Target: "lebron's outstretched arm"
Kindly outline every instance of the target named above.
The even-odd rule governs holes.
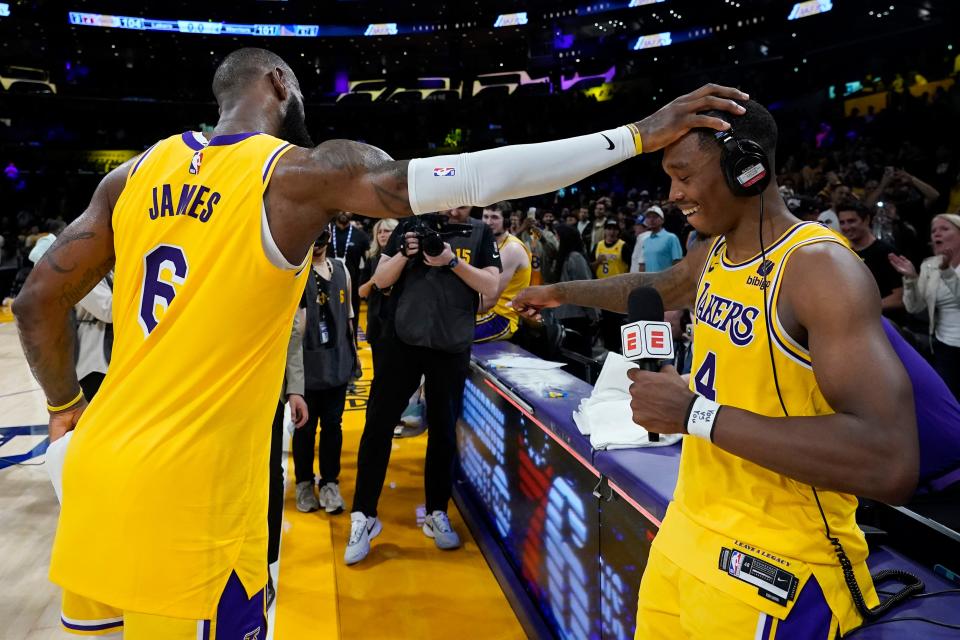
[[[483,206],[499,200],[533,196],[561,188],[644,152],[658,151],[696,127],[726,129],[730,125],[721,119],[700,114],[704,111],[717,109],[740,115],[744,109],[733,100],[746,100],[748,96],[736,89],[709,84],[679,98],[639,122],[603,132],[537,144],[511,146],[470,153],[394,162],[385,152],[365,144],[344,140],[330,140],[311,150],[296,148],[282,157],[273,176],[267,198],[271,229],[284,255],[301,257],[334,211],[345,210],[376,217],[397,217],[443,210],[466,205]]]
[[[847,250],[828,242],[798,249],[784,276],[778,307],[784,325],[795,324],[805,330],[817,383],[835,414],[809,417],[769,417],[725,405],[717,415],[713,430],[713,444],[733,454],[805,484],[897,504],[907,500],[916,487],[918,471],[918,441],[912,391],[907,374],[886,337],[880,322],[880,301],[876,283],[862,262]],[[685,433],[686,412],[693,394],[675,372],[631,371],[634,420],[652,430],[664,433]],[[773,376],[769,368],[742,372],[744,376]],[[765,331],[762,322],[754,330]]]
[[[129,166],[128,162],[109,173],[98,186],[86,211],[63,231],[34,268],[12,306],[27,362],[46,395],[48,405],[56,407],[70,403],[81,392],[74,363],[76,333],[70,318],[71,309],[112,269],[114,261],[113,232],[111,222],[113,208],[124,186]],[[86,403],[82,401],[61,412],[51,412],[50,441],[56,440],[74,426]]]

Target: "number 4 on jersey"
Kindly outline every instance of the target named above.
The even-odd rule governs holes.
[[[160,279],[160,275],[165,269],[171,273],[170,280],[177,285],[183,285],[188,274],[188,262],[183,250],[178,246],[160,244],[144,257],[144,279],[141,291],[140,311],[138,319],[146,337],[156,328],[159,320],[155,310],[158,303],[166,311],[176,295],[176,288],[169,282]]]
[[[695,391],[701,395],[712,401],[716,401],[715,377],[716,375],[716,354],[713,352],[708,352],[701,365],[694,376]]]

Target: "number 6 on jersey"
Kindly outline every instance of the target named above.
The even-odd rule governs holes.
[[[183,249],[177,246],[161,244],[149,252],[144,259],[144,279],[141,291],[141,297],[138,321],[146,337],[155,329],[159,321],[156,310],[158,304],[166,311],[178,292],[172,283],[160,279],[162,272],[167,269],[170,273],[170,280],[177,285],[183,285],[188,274],[188,263]]]

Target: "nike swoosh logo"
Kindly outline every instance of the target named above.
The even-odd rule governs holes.
[[[601,134],[608,143],[609,145],[607,149],[609,150],[613,150],[615,149],[615,145],[612,140],[605,135],[606,134]]]

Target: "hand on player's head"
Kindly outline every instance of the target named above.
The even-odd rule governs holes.
[[[647,153],[664,148],[694,128],[711,128],[717,130],[727,130],[730,124],[718,118],[700,114],[709,110],[721,110],[736,115],[742,115],[746,110],[734,100],[749,100],[748,94],[734,88],[708,83],[695,91],[677,98],[637,124],[640,131],[643,147],[643,152]]]

